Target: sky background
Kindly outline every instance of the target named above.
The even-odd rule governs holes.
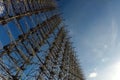
[[[72,38],[73,46],[76,47],[75,49],[77,53],[79,61],[81,64],[86,80],[120,80],[120,37],[119,38],[120,30],[120,0],[60,0],[59,4],[61,9],[61,11],[65,20],[65,23],[69,26],[67,27],[70,32],[69,34],[70,34]]]

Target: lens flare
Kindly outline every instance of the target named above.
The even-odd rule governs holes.
[[[120,80],[120,62],[119,62],[115,64],[113,70],[113,75],[112,80]]]

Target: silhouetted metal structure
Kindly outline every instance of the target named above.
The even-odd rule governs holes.
[[[83,80],[83,76],[81,72],[80,67],[77,61],[74,50],[73,49],[69,40],[69,37],[67,36],[67,32],[64,28],[60,15],[57,9],[57,6],[54,0],[1,0],[0,3],[0,48],[0,79],[5,80]]]

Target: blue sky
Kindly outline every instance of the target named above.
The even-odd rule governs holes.
[[[70,33],[69,33],[72,37],[73,46],[75,47],[76,51],[86,78],[86,80],[120,80],[120,75],[119,77],[120,71],[120,37],[119,39],[120,29],[120,0],[61,0],[60,5],[61,10],[65,19],[65,23],[69,26],[67,27],[70,31]]]

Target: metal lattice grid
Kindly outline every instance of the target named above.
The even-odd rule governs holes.
[[[1,0],[0,3],[0,54],[0,77],[4,80],[83,80],[83,76],[81,72],[80,67],[77,61],[74,50],[73,49],[69,40],[69,37],[67,36],[67,32],[64,28],[64,26],[62,22],[62,17],[61,19],[58,9],[57,11],[57,6],[54,0]]]

